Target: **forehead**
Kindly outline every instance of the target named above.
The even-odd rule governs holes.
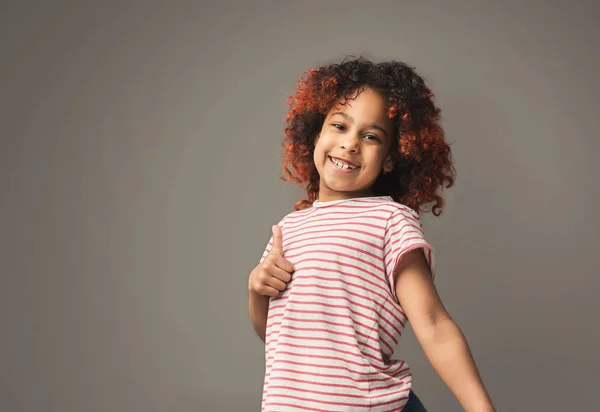
[[[379,129],[389,138],[393,132],[393,120],[387,117],[388,108],[382,95],[377,92],[367,88],[358,93],[351,94],[347,100],[343,98],[336,103],[328,113],[328,117],[338,116],[351,123],[355,123],[362,127]]]
[[[337,112],[342,112],[350,114],[358,120],[363,119],[373,121],[379,121],[383,123],[389,123],[389,120],[387,116],[387,106],[383,97],[376,91],[368,88],[350,95],[347,100],[343,97],[334,104],[328,114],[330,116]]]

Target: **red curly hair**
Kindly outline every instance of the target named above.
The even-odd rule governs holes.
[[[424,206],[432,203],[432,213],[438,217],[442,212],[444,200],[437,190],[453,186],[456,174],[451,155],[450,146],[444,139],[444,133],[439,123],[441,110],[433,103],[434,95],[414,69],[401,62],[391,61],[375,64],[363,57],[347,56],[341,63],[323,66],[317,69],[311,68],[302,74],[294,95],[286,99],[290,109],[286,117],[285,137],[282,142],[282,163],[283,171],[280,177],[285,181],[295,180],[298,186],[305,186],[308,198],[295,203],[295,211],[310,207],[319,193],[320,178],[313,160],[315,138],[320,131],[330,109],[341,99],[347,99],[356,92],[368,88],[378,92],[387,103],[387,116],[392,119],[394,142],[391,149],[392,158],[397,161],[391,173],[379,175],[372,188],[375,196],[389,195],[397,202],[404,204],[417,212],[428,211]]]

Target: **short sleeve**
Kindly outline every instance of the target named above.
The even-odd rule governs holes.
[[[406,208],[398,208],[389,217],[386,224],[384,239],[384,261],[386,276],[392,294],[397,302],[394,274],[399,262],[406,253],[417,248],[422,248],[433,279],[435,279],[435,248],[425,240],[420,222],[417,213],[410,209]]]
[[[271,233],[271,236],[265,248],[261,258],[259,262],[259,264],[262,263],[270,251],[273,244],[273,237]],[[278,224],[279,227],[282,228],[282,233],[283,231],[283,227],[284,219],[286,218],[282,218]]]

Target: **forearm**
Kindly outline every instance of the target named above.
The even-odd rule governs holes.
[[[257,294],[257,293],[249,289],[249,314],[252,325],[258,336],[263,342],[265,341],[266,327],[268,313],[269,297]]]
[[[458,326],[450,317],[428,328],[417,336],[422,347],[432,366],[436,372],[452,392],[465,410],[469,412],[491,412],[495,410],[485,389],[464,335]]]

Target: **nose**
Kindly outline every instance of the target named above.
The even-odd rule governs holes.
[[[340,141],[340,147],[347,150],[354,152],[358,151],[359,143],[359,138],[353,133],[348,133],[344,134]]]

